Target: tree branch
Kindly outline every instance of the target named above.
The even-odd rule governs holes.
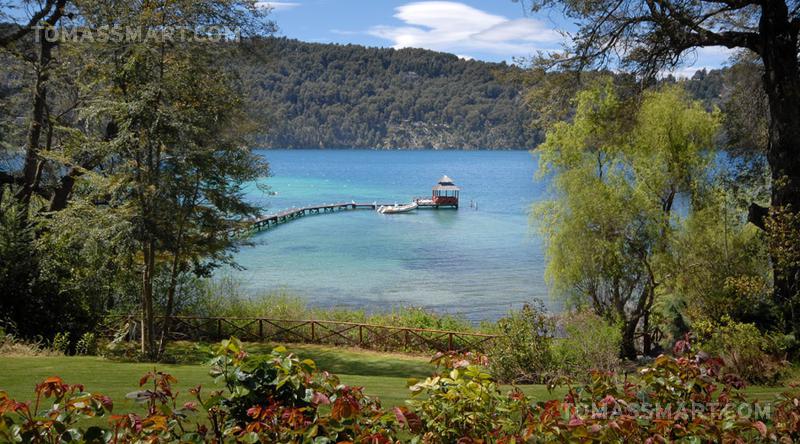
[[[47,0],[41,10],[32,16],[27,24],[23,26],[19,26],[17,30],[7,35],[0,36],[0,47],[4,47],[13,42],[21,38],[31,31],[38,23],[41,20],[49,13],[56,1],[54,0]]]
[[[766,230],[766,220],[765,220],[769,213],[769,209],[755,203],[751,203],[748,209],[748,221],[754,225],[762,230]]]

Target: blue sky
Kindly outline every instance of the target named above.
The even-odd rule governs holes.
[[[386,47],[418,47],[453,53],[462,57],[490,61],[511,61],[516,57],[530,56],[538,50],[546,51],[560,48],[564,40],[563,31],[572,31],[576,28],[557,11],[548,11],[532,14],[520,3],[509,0],[416,1],[402,0],[285,0],[262,2],[273,6],[272,16],[279,28],[278,35],[310,42],[347,43]],[[687,58],[689,62],[676,73],[686,75],[700,68],[715,68],[725,63],[731,54],[721,48],[706,48]]]
[[[503,61],[512,62],[515,58],[531,56],[537,52],[560,49],[565,39],[564,32],[574,31],[576,27],[557,10],[544,11],[533,14],[525,6],[530,1],[496,0],[460,0],[438,1],[403,0],[267,0],[258,3],[272,7],[272,16],[279,28],[278,35],[310,42],[333,43],[353,43],[369,46],[392,47],[416,47],[452,53],[467,58],[496,62]],[[726,64],[732,52],[723,48],[703,48],[685,58],[688,62],[674,72],[678,75],[690,76],[699,68],[716,68]],[[24,8],[11,15],[26,15]]]

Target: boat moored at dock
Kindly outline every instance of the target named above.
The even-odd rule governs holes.
[[[392,206],[382,206],[377,209],[377,212],[383,214],[389,214],[404,213],[412,211],[418,208],[418,204],[415,202],[411,202],[413,203],[402,205],[396,204]]]
[[[432,195],[430,199],[416,198],[407,204],[382,204],[377,202],[367,203],[347,202],[307,206],[298,208],[291,208],[277,213],[264,215],[241,223],[237,227],[230,230],[232,235],[239,236],[261,231],[307,215],[338,212],[342,211],[364,209],[371,209],[383,214],[393,214],[410,212],[419,208],[429,208],[433,209],[446,208],[458,209],[459,196],[460,188],[455,185],[452,179],[444,175],[432,189]]]

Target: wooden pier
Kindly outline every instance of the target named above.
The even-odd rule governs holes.
[[[376,210],[381,206],[388,206],[393,204],[372,202],[374,203],[368,203],[345,202],[339,203],[315,205],[297,208],[288,209],[277,213],[264,215],[251,220],[245,224],[248,226],[243,231],[246,233],[263,231],[284,223],[309,215],[320,214],[363,209]]]
[[[245,236],[252,233],[263,231],[287,222],[309,215],[363,209],[376,210],[382,206],[393,206],[397,203],[358,203],[353,201],[339,203],[316,205],[288,209],[277,213],[264,215],[244,222],[237,228],[229,232],[235,236]],[[445,174],[433,188],[431,198],[414,198],[413,202],[417,203],[418,208],[436,209],[443,208],[449,208],[458,209],[459,189],[449,177]]]

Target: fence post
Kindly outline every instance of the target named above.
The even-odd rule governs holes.
[[[409,331],[408,329],[404,329],[404,347],[407,349],[409,345]]]
[[[222,320],[223,319],[219,318],[217,320],[217,337],[220,341],[222,338]]]
[[[258,326],[259,324],[259,337],[262,342],[264,340],[263,329],[263,319],[259,319]]]
[[[448,351],[453,351],[453,333],[451,332],[452,333],[448,333]]]
[[[363,346],[363,325],[359,325],[358,328],[358,342],[359,346]]]
[[[311,341],[314,342],[316,341],[315,336],[315,323],[317,322],[312,320],[311,323]]]

